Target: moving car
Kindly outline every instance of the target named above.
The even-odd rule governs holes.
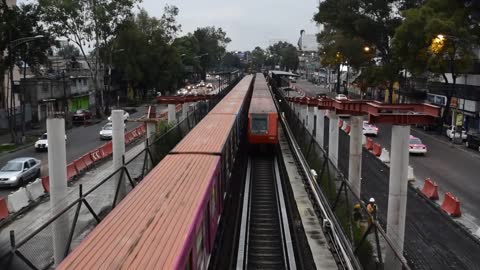
[[[124,110],[123,119],[125,122],[128,118],[129,117],[129,113],[125,111]],[[109,122],[111,122],[111,116],[109,116],[108,119]]]
[[[467,135],[466,141],[465,143],[467,148],[472,148],[477,150],[480,151],[480,133],[477,131],[470,131]]]
[[[296,83],[296,78],[294,76],[290,76],[289,79],[290,82],[295,83]]]
[[[108,140],[112,139],[112,128],[113,126],[111,122],[110,122],[105,125],[104,125],[99,133],[101,141],[102,140]]]
[[[426,145],[422,143],[422,141],[418,138],[411,135],[410,137],[409,144],[409,153],[412,154],[421,154],[425,155],[427,153],[427,149]]]
[[[198,83],[199,87],[205,87],[205,83],[202,79],[202,81],[200,81],[199,85]]]
[[[455,136],[455,139],[459,139],[461,135],[461,139],[465,141],[467,138],[467,133],[465,129],[463,127],[461,133],[457,129],[457,127],[453,126],[448,129],[447,128],[446,134],[449,139],[453,139],[453,136]]]
[[[348,100],[348,97],[346,95],[342,94],[338,94],[335,98],[337,100]]]
[[[378,134],[378,127],[377,127],[374,125],[368,123],[368,121],[363,121],[363,135],[370,135],[377,136]]]
[[[206,88],[210,89],[214,88],[213,87],[212,83],[208,83],[206,86]]]
[[[41,137],[40,136],[36,142],[35,142],[34,146],[36,151],[38,152],[43,151],[47,151],[48,149],[48,140],[47,133],[44,133]],[[67,137],[65,134],[65,141],[67,141]]]
[[[17,187],[22,186],[30,180],[40,177],[41,161],[37,159],[30,157],[25,157],[23,158],[18,158],[8,161],[7,164],[0,169],[0,187]]]
[[[84,109],[80,109],[76,111],[72,118],[72,121],[75,123],[83,123],[87,120],[90,120],[92,117],[92,113],[88,110]]]

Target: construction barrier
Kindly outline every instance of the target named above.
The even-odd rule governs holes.
[[[94,165],[92,164],[94,163],[90,154],[91,153],[88,153],[81,157],[81,158],[87,167],[87,168],[92,166],[90,165]]]
[[[415,178],[413,167],[409,165],[408,168],[408,181],[413,181],[417,180]]]
[[[45,176],[41,178],[42,184],[44,189],[46,193],[49,193],[50,189],[49,180],[49,176]]]
[[[67,171],[67,182],[68,182],[72,181],[75,176],[77,175],[77,171],[73,162],[69,164],[68,164],[66,169]]]
[[[73,162],[78,173],[82,172],[87,169],[88,166],[85,163],[82,157],[80,158],[73,161],[75,162]]]
[[[373,140],[370,138],[366,138],[366,141],[365,146],[367,150],[372,150],[373,148]]]
[[[90,152],[90,155],[93,162],[94,163],[104,158],[103,151],[99,148],[97,148],[97,149]]]
[[[373,145],[372,152],[375,156],[379,157],[380,156],[382,152],[382,148],[380,144],[378,143],[374,143]]]
[[[342,128],[343,124],[344,121],[340,119],[338,122],[338,127],[341,128]]]
[[[389,163],[390,161],[390,156],[389,151],[384,148],[382,148],[381,154],[379,158],[383,163]]]
[[[441,206],[442,211],[443,210],[451,216],[454,217],[460,217],[461,215],[460,205],[460,201],[456,198],[449,192],[448,191],[445,195],[444,200]]]
[[[10,213],[15,213],[28,206],[29,202],[29,198],[28,198],[26,189],[23,186],[16,191],[8,195],[7,202],[8,209]]]
[[[7,202],[6,198],[0,198],[0,220],[7,218],[9,214],[7,203]]]
[[[26,186],[27,194],[28,198],[32,201],[36,201],[39,198],[45,194],[45,193],[44,189],[42,185],[42,181],[39,177],[38,179],[31,183]]]
[[[136,129],[133,129],[131,132],[131,133],[135,139],[140,135],[138,134]]]
[[[107,143],[102,146],[101,148],[103,152],[105,157],[112,155],[113,151],[112,141],[111,143],[111,141]]]
[[[429,178],[427,178],[424,183],[424,185],[421,191],[425,196],[431,200],[437,200],[439,199],[438,190],[438,185],[433,181]]]
[[[132,133],[133,132],[128,132],[130,133],[127,133],[125,137],[126,137],[125,140],[125,144],[129,144],[131,142],[135,139]]]

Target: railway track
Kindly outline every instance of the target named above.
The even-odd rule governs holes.
[[[277,160],[273,154],[269,156],[254,156],[250,157],[248,165],[243,206],[239,246],[237,260],[237,269],[296,269],[293,249],[283,193],[282,185],[280,179]]]

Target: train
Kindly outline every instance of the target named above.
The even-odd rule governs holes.
[[[278,113],[271,93],[266,80],[263,74],[259,73],[256,77],[248,115],[248,141],[250,145],[274,145],[278,144]]]
[[[61,263],[57,269],[204,269],[208,267],[215,240],[234,163],[241,139],[246,137],[247,124],[246,120],[252,92],[254,75],[247,75],[213,108],[211,112],[176,145],[172,150],[105,218]]]

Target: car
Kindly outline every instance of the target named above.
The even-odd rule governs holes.
[[[207,85],[206,83],[206,88],[210,89],[214,88],[213,87],[212,83],[208,83]]]
[[[75,123],[83,123],[87,120],[93,119],[92,118],[92,114],[89,110],[83,109],[79,109],[73,114],[72,121]]]
[[[368,121],[363,121],[363,135],[370,135],[377,136],[378,134],[378,127],[372,124],[369,124]]]
[[[319,99],[323,98],[327,98],[328,97],[327,94],[323,93],[320,93],[316,95],[316,98],[321,98]],[[292,91],[294,91],[293,89]]]
[[[112,131],[113,126],[111,122],[110,122],[105,125],[104,125],[99,133],[101,141],[102,140],[108,140],[112,139],[112,135],[113,129]]]
[[[295,83],[296,83],[296,77],[292,76],[290,76],[289,79],[290,82]]]
[[[205,83],[202,79],[202,81],[200,81],[199,85],[198,83],[199,87],[205,87]]]
[[[191,91],[191,90],[195,89],[195,85],[187,85],[186,88],[187,91]]]
[[[465,144],[467,148],[472,148],[476,150],[480,151],[480,132],[478,131],[471,131],[467,133],[467,136]]]
[[[124,122],[125,120],[126,122],[129,117],[129,113],[125,111],[124,110],[123,118]],[[109,122],[111,122],[111,116],[109,116],[108,119]]]
[[[409,141],[409,153],[412,154],[421,154],[425,155],[427,152],[427,148],[425,144],[423,144],[421,140],[417,137],[415,137],[411,135]]]
[[[19,187],[24,185],[30,180],[35,179],[40,177],[41,173],[41,161],[37,159],[30,157],[26,157],[22,158],[18,158],[8,161],[0,170],[0,187]]]
[[[348,100],[348,97],[346,95],[342,94],[338,94],[335,98],[337,100]]]
[[[37,141],[36,141],[34,145],[35,149],[37,152],[46,151],[48,150],[48,144],[47,133],[45,133],[40,137],[39,137]],[[65,141],[67,141],[67,137],[65,134]]]
[[[215,79],[219,80],[217,79],[220,79],[220,75],[216,75],[215,78]]]
[[[457,127],[453,126],[446,130],[446,134],[449,139],[453,139],[454,135],[456,140],[457,139],[461,137],[461,138],[464,142],[467,138],[467,134],[466,130],[462,127],[462,132],[457,131]]]

